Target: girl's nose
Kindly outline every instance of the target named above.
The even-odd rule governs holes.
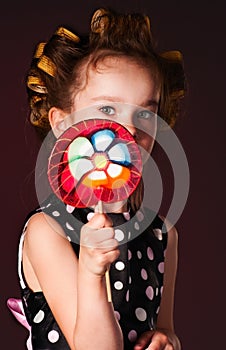
[[[136,138],[136,127],[134,125],[128,124],[124,124],[125,128],[131,133],[134,138]]]
[[[126,110],[122,116],[120,116],[121,121],[120,121],[123,126],[131,133],[134,138],[136,134],[136,126],[134,122],[133,112],[130,111],[130,110]],[[126,108],[128,109],[128,107]]]

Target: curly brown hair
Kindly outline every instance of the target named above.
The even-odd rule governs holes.
[[[139,64],[146,66],[161,79],[161,95],[158,113],[169,125],[173,126],[178,116],[180,99],[184,95],[185,81],[182,56],[179,50],[158,54],[152,36],[149,17],[143,14],[134,13],[130,14],[123,14],[114,12],[107,9],[100,9],[95,11],[91,19],[90,34],[83,36],[78,36],[71,29],[64,27],[58,27],[48,42],[38,44],[34,53],[29,71],[27,75],[27,91],[30,108],[30,122],[34,125],[40,136],[44,138],[51,128],[49,123],[48,114],[50,108],[54,106],[70,114],[74,96],[86,84],[86,73],[89,65],[96,66],[98,62],[109,56],[125,56]]]

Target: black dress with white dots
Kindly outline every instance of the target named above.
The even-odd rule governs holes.
[[[117,260],[111,265],[110,272],[111,289],[113,306],[124,336],[124,350],[132,350],[137,339],[144,331],[155,329],[157,320],[163,286],[164,264],[164,259],[167,242],[167,234],[162,221],[156,214],[148,209],[141,209],[136,213],[129,212],[123,213],[109,213],[115,230],[115,237],[119,243],[120,254]],[[24,311],[28,322],[31,327],[31,340],[33,350],[70,350],[69,346],[57,323],[54,318],[52,313],[42,292],[34,292],[30,290],[24,277],[21,258],[19,258],[19,273]],[[64,229],[66,237],[70,241],[75,253],[79,258],[79,236],[82,225],[88,221],[91,209],[80,209],[65,205],[52,194],[43,205],[28,216],[27,221],[35,212],[42,211],[56,219]],[[26,230],[26,225],[21,239],[20,246],[21,251]],[[20,250],[19,257],[23,256]]]

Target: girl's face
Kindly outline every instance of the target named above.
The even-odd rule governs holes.
[[[98,63],[97,68],[89,68],[88,75],[88,79],[84,89],[80,90],[75,96],[73,106],[73,113],[92,106],[94,110],[98,110],[98,118],[109,119],[119,123],[126,127],[131,133],[140,147],[150,154],[153,146],[156,133],[157,115],[158,105],[160,97],[160,87],[157,81],[153,77],[148,69],[126,58],[115,58],[105,58],[104,61]],[[74,113],[75,118],[74,123],[84,119],[83,113]],[[93,116],[96,117],[94,112]]]

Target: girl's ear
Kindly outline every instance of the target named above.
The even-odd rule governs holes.
[[[57,107],[52,107],[49,111],[48,115],[49,119],[49,122],[51,126],[52,130],[54,134],[57,138],[61,135],[66,128],[65,125],[64,121],[67,114],[60,109],[56,108]]]

